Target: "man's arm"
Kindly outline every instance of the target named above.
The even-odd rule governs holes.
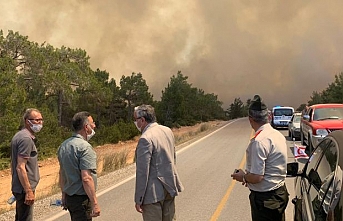
[[[246,183],[249,183],[254,184],[258,183],[262,181],[264,177],[263,175],[259,175],[251,173],[246,173],[243,177]]]
[[[25,165],[26,166],[28,160],[29,159],[18,156],[17,159],[17,166],[16,168],[18,176],[20,182],[23,187],[26,194],[24,203],[28,205],[32,205],[34,204],[35,196],[32,189],[31,188],[28,178],[26,169]]]
[[[236,180],[243,183],[241,184],[244,185],[247,183],[255,184],[260,182],[262,181],[264,177],[263,175],[259,175],[251,173],[246,173],[241,169],[239,169],[238,172],[231,174],[231,177]]]
[[[150,167],[150,163],[152,155],[152,145],[148,140],[144,138],[140,138],[136,149],[136,179],[135,192],[135,196],[134,198],[137,205],[141,205],[143,203],[147,187],[149,176]],[[137,210],[139,212],[136,205],[136,211]]]
[[[61,175],[62,172],[60,167],[59,174],[59,186],[61,190],[62,193],[63,191],[63,186],[64,188],[62,173]]]
[[[62,206],[66,206],[65,201],[65,193],[63,192],[64,182],[62,175],[62,172],[60,167],[59,174],[59,186],[61,190],[62,196]]]
[[[92,210],[91,216],[94,217],[100,216],[100,208],[97,200],[95,188],[94,181],[91,175],[91,171],[89,170],[81,170],[81,173],[82,181],[84,189],[88,196],[91,202]]]

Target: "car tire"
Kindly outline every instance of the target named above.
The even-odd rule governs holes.
[[[288,130],[288,137],[292,138],[291,137],[291,132],[292,131]]]

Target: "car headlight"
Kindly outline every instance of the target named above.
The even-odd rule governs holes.
[[[321,135],[324,136],[328,135],[328,131],[325,129],[317,129],[316,132],[317,135]]]

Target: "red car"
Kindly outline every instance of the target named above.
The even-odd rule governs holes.
[[[337,130],[343,130],[343,104],[317,104],[309,107],[302,117],[300,125],[300,133],[301,141],[302,145],[307,145],[306,149],[310,154],[320,141],[331,132]]]

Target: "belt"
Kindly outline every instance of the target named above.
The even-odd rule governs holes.
[[[70,195],[66,194],[66,196],[71,197],[88,197],[88,195],[75,195],[77,194]]]
[[[275,189],[268,191],[263,191],[265,192],[259,191],[255,191],[250,189],[251,192],[256,193],[265,193],[263,194],[268,193],[274,193],[278,191],[279,190],[286,188],[285,184]]]

